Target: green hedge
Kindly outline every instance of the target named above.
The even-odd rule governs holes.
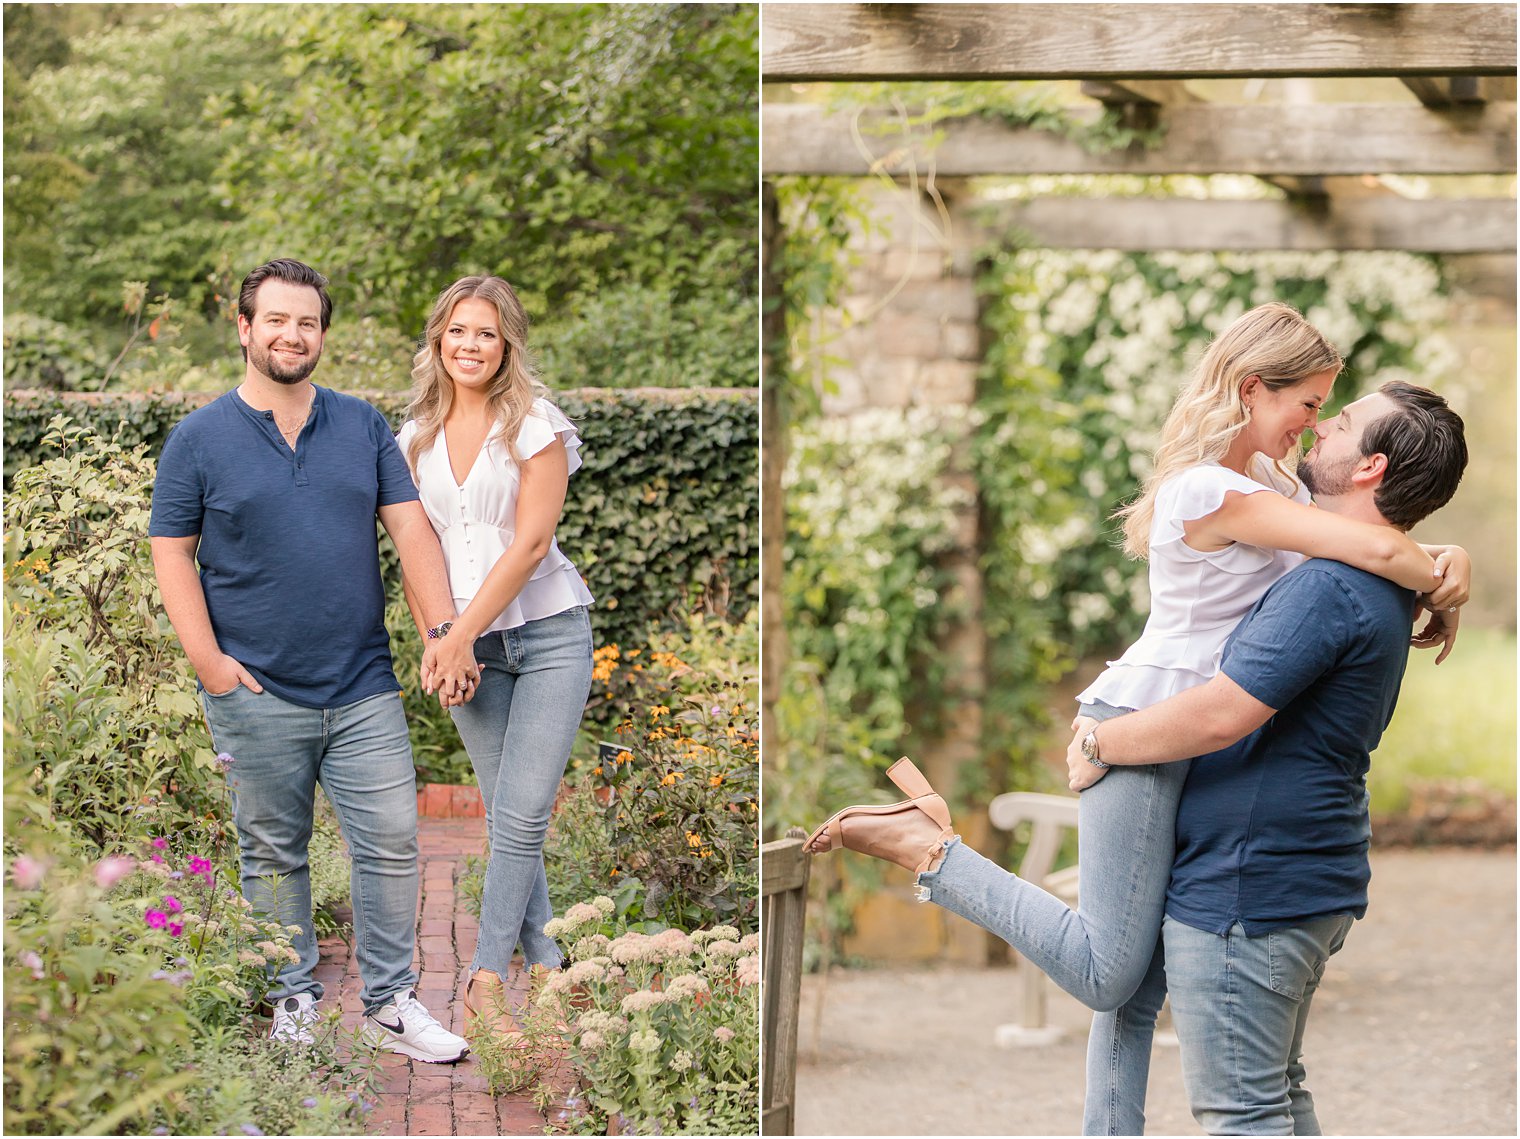
[[[564,515],[557,533],[560,545],[581,571],[597,600],[594,621],[599,642],[641,644],[651,625],[671,626],[700,605],[742,616],[758,598],[758,401],[755,392],[743,389],[631,390],[580,389],[556,394],[559,404],[581,429],[584,466],[571,480]],[[107,433],[119,430],[124,445],[144,443],[155,458],[170,428],[190,410],[215,398],[213,394],[65,393],[17,390],[4,396],[5,480],[7,488],[15,472],[44,458],[41,443],[49,419],[60,413]],[[406,396],[363,393],[397,427]]]

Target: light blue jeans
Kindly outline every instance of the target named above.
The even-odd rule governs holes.
[[[1211,1135],[1321,1135],[1311,1094],[1303,1084],[1302,1043],[1311,1001],[1329,958],[1340,949],[1354,920],[1350,914],[1325,916],[1249,938],[1237,922],[1225,936],[1192,928],[1167,916],[1163,930],[1173,1014],[1180,1043],[1184,1078],[1193,1117]]]
[[[506,978],[515,947],[521,942],[525,965],[560,966],[560,949],[542,930],[552,915],[543,858],[543,846],[554,803],[589,695],[592,667],[592,637],[587,607],[578,607],[507,630],[489,633],[475,641],[474,652],[482,676],[474,699],[450,711],[474,768],[486,809],[489,852],[478,937],[471,970],[485,969]]]
[[[227,774],[239,840],[242,891],[256,913],[275,915],[281,923],[301,927],[293,943],[301,960],[278,968],[267,998],[272,1002],[305,992],[320,1000],[324,988],[312,975],[320,956],[313,929],[308,847],[313,825],[315,787],[320,784],[334,808],[351,855],[351,884],[356,958],[363,983],[363,1008],[370,1013],[418,982],[413,967],[418,889],[415,771],[400,693],[385,693],[339,707],[312,710],[239,685],[226,695],[201,694],[214,745],[235,758]]]
[[[1071,995],[1097,1011],[1088,1051],[1088,1092],[1083,1131],[1088,1134],[1141,1134],[1143,1111],[1155,1010],[1147,1021],[1126,1005],[1148,979],[1166,993],[1159,953],[1161,922],[1175,848],[1176,812],[1190,762],[1115,768],[1079,798],[1079,909],[1074,909],[954,840],[937,870],[918,876],[931,900],[1003,938]],[[1081,713],[1100,720],[1124,714],[1125,709],[1083,704]]]

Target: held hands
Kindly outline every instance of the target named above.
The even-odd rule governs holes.
[[[427,642],[421,666],[421,679],[424,691],[429,694],[437,691],[441,707],[447,708],[461,705],[473,698],[479,681],[480,669],[474,658],[470,639],[462,636],[446,635]]]
[[[1412,647],[1424,649],[1441,646],[1435,662],[1438,666],[1451,652],[1457,636],[1459,621],[1459,610],[1455,608],[1433,608],[1422,598],[1420,606],[1429,610],[1430,615],[1424,627],[1412,635],[1410,643]]]
[[[1448,546],[1435,559],[1434,573],[1443,580],[1439,586],[1422,596],[1422,603],[1432,610],[1444,610],[1462,606],[1469,598],[1471,571],[1471,560],[1464,548],[1457,546]]]
[[[198,672],[199,679],[206,692],[214,696],[223,696],[229,694],[240,685],[255,693],[263,692],[261,684],[236,660],[227,654],[221,654],[207,668]]]
[[[1068,747],[1067,756],[1069,787],[1072,791],[1080,792],[1098,782],[1107,772],[1107,768],[1100,768],[1088,762],[1081,749],[1081,740],[1100,722],[1089,717],[1078,715],[1072,722],[1071,726],[1075,733]]]

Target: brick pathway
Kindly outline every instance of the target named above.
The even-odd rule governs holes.
[[[483,818],[423,818],[419,820],[421,879],[418,949],[419,975],[418,997],[445,1026],[463,1035],[463,993],[479,925],[456,894],[455,884],[467,855],[480,855],[485,844]],[[430,1065],[393,1054],[381,1058],[383,1073],[380,1101],[369,1117],[368,1130],[374,1135],[542,1135],[546,1122],[529,1095],[491,1096],[472,1056],[455,1065]],[[330,995],[339,994],[345,1027],[356,1027],[362,1014],[360,978],[348,946],[340,937],[321,940],[321,960],[315,974]],[[521,976],[518,961],[513,977]]]

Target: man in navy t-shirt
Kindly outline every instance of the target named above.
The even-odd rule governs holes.
[[[1103,722],[1074,744],[1068,756],[1073,790],[1092,784],[1107,764],[1150,764],[1194,757],[1178,809],[1177,844],[1163,927],[1165,975],[1149,977],[1126,1011],[1152,1019],[1169,989],[1193,1115],[1212,1134],[1320,1134],[1300,1057],[1310,1001],[1325,966],[1367,904],[1369,827],[1365,781],[1371,753],[1391,718],[1404,670],[1417,595],[1378,576],[1318,558],[1290,572],[1268,591],[1227,642],[1219,674],[1207,683],[1144,710]],[[1299,473],[1320,507],[1350,519],[1407,529],[1451,499],[1467,461],[1462,422],[1437,395],[1412,385],[1391,382],[1320,425]],[[1440,644],[1455,627],[1455,613],[1439,613],[1414,641]]]
[[[415,771],[385,624],[376,530],[376,517],[394,540],[406,579],[430,625],[442,626],[456,616],[439,545],[387,423],[370,404],[311,384],[332,314],[325,278],[301,262],[279,258],[252,271],[241,285],[237,323],[246,365],[241,385],[187,416],[170,434],[159,462],[150,523],[153,558],[165,610],[199,677],[203,705],[216,747],[233,758],[227,772],[238,833],[243,893],[254,909],[301,929],[293,944],[300,959],[279,968],[267,997],[275,1008],[271,1037],[296,1044],[309,1043],[323,986],[313,976],[319,953],[313,929],[308,854],[317,784],[336,810],[353,860],[355,951],[364,985],[365,1035],[382,1047],[428,1062],[453,1062],[468,1051],[462,1038],[444,1029],[414,997],[415,914],[418,888]],[[467,697],[469,677],[440,678],[449,697]]]

